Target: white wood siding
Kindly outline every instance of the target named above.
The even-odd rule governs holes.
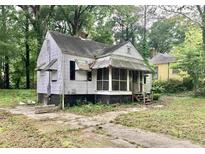
[[[51,93],[54,94],[59,94],[60,90],[61,80],[62,79],[61,74],[61,55],[62,55],[60,50],[56,43],[49,33],[49,31],[46,35],[45,39],[42,46],[39,56],[38,55],[37,66],[38,66],[44,63],[48,64],[49,62],[49,51],[47,50],[50,50],[50,60],[54,59],[58,59],[57,62],[57,81],[55,82],[50,82],[51,84]],[[47,87],[49,83],[49,72],[47,71],[37,71],[37,93],[47,93]],[[48,46],[48,42],[49,44],[49,49]]]
[[[76,59],[79,60],[91,62],[94,59],[79,57],[66,54],[64,54],[64,84],[65,94],[94,94],[96,89],[96,72],[94,69],[92,72],[92,81],[87,81],[87,71],[76,71],[75,78],[75,80],[70,80],[70,61],[75,61]]]
[[[141,56],[134,46],[129,42],[128,43],[119,48],[112,53],[113,55],[117,55],[122,56],[133,58],[140,60],[143,60],[142,56]],[[128,54],[128,47],[130,48],[130,52]]]

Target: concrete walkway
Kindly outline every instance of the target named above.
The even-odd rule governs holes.
[[[91,117],[83,116],[70,113],[63,112],[59,112],[40,114],[34,114],[34,107],[28,106],[19,106],[13,109],[3,109],[10,112],[14,114],[23,114],[31,118],[38,120],[51,120],[58,124],[68,124],[71,128],[75,129],[82,128],[86,133],[93,132],[100,129],[103,133],[103,135],[107,137],[114,142],[115,142],[123,147],[139,147],[162,148],[200,148],[201,146],[194,144],[187,140],[183,140],[172,137],[172,136],[156,133],[145,131],[141,129],[130,128],[117,124],[111,123],[117,116],[121,114],[125,114],[131,112],[137,112],[142,110],[146,110],[146,108],[130,108],[120,111],[109,112],[99,115]]]

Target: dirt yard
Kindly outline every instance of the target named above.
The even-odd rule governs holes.
[[[63,112],[59,112],[40,114],[34,114],[34,107],[28,106],[17,106],[16,108],[10,109],[3,109],[3,110],[12,114],[10,118],[14,115],[16,116],[18,115],[22,117],[22,113],[24,116],[24,120],[27,119],[27,125],[31,127],[32,126],[33,131],[37,134],[32,141],[33,144],[17,144],[17,143],[13,145],[1,139],[0,140],[0,146],[3,147],[150,147],[154,148],[165,147],[180,147],[184,148],[191,147],[200,147],[200,145],[193,144],[187,140],[182,140],[166,135],[151,132],[136,128],[128,128],[128,127],[113,123],[114,119],[121,114],[125,114],[134,112],[135,113],[140,111],[149,110],[149,108],[143,107],[129,108],[119,111],[114,111],[92,116],[88,116],[78,115],[73,113]],[[2,128],[1,132],[4,132],[2,135],[6,135]],[[157,108],[163,106],[154,106]],[[37,141],[39,137],[41,140]],[[45,143],[47,144],[40,144]]]

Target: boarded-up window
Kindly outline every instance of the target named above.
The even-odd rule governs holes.
[[[113,68],[112,71],[112,90],[115,91],[126,91],[127,89],[127,70],[125,69]]]
[[[97,72],[97,90],[108,90],[109,88],[109,69],[107,68],[101,68],[103,69],[98,69]]]
[[[57,75],[57,71],[51,71],[51,80],[52,82],[56,82],[58,77]]]
[[[70,61],[70,80],[75,80],[75,61]]]

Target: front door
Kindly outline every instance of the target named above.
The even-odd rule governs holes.
[[[133,71],[133,92],[135,93],[139,93],[139,84],[138,80],[140,80],[138,78],[139,74],[138,73],[140,72],[136,71]]]

